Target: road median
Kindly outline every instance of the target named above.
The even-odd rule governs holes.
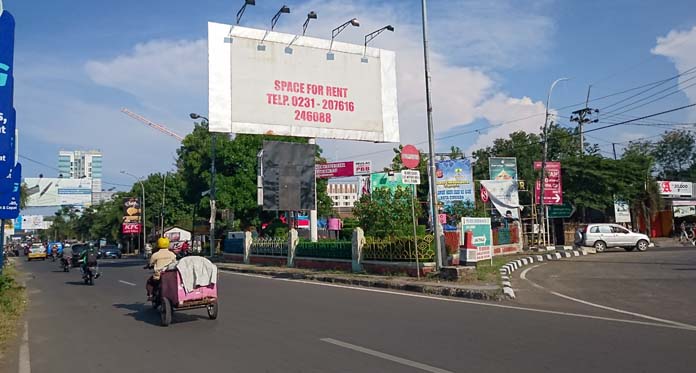
[[[500,285],[484,284],[464,284],[455,282],[439,281],[433,278],[418,280],[404,276],[379,276],[338,272],[314,271],[294,268],[258,266],[233,263],[216,263],[220,270],[288,279],[316,281],[320,282],[355,286],[386,289],[412,292],[432,295],[484,300],[501,300],[503,294]]]

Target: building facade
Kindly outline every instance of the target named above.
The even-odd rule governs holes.
[[[58,157],[58,166],[60,173],[59,177],[66,178],[92,178],[92,188],[93,192],[102,192],[102,152],[95,150],[82,151],[80,150],[70,151],[60,150]]]
[[[358,185],[356,182],[345,183],[347,182],[329,182],[327,188],[327,193],[333,202],[333,207],[340,212],[349,211],[354,207],[355,203],[359,198]]]

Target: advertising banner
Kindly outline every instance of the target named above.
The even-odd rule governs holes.
[[[629,207],[628,203],[621,201],[615,201],[614,204],[615,219],[615,223],[631,223],[631,216]]]
[[[436,161],[437,191],[437,197],[439,202],[445,205],[450,205],[457,200],[474,206],[474,187],[471,164],[468,159],[459,159],[457,160]]]
[[[519,207],[520,209],[517,181],[510,179],[508,180],[481,180],[481,184],[485,189],[491,202],[495,207],[502,217],[510,215],[515,219],[519,219]]]
[[[403,183],[401,173],[395,173],[391,176],[387,173],[375,173],[370,176],[371,191],[373,192],[377,189],[382,188],[388,188],[393,194],[399,187],[405,190],[411,190],[407,185]]]
[[[39,230],[44,229],[44,219],[42,215],[23,215],[21,218],[21,229],[30,230]]]
[[[127,197],[123,199],[124,214],[122,222],[125,224],[128,223],[141,223],[141,207],[139,198],[133,197]]]
[[[489,168],[490,180],[517,180],[517,163],[515,157],[490,157],[489,160]]]
[[[287,136],[385,142],[399,142],[395,52],[334,41],[210,22],[208,26],[209,86],[209,105],[210,131],[252,134],[269,134]]]
[[[16,219],[19,214],[20,191],[21,187],[21,164],[17,163],[12,171],[7,178],[0,180],[0,184],[4,190],[0,192],[0,219]]]
[[[316,172],[316,178],[330,178],[347,177],[363,175],[369,175],[371,172],[371,161],[347,161],[345,162],[333,162],[321,164],[316,164],[315,168]]]
[[[696,215],[696,206],[673,206],[673,213],[675,218],[681,218],[683,217]]]
[[[15,21],[11,13],[7,11],[1,11],[0,14],[0,175],[4,176],[9,174],[14,167],[16,162],[15,155],[15,145],[16,113],[13,106],[13,96],[14,80],[13,76]]]
[[[660,193],[663,197],[672,198],[689,198],[693,196],[693,184],[690,182],[664,181],[658,181]]]
[[[550,161],[546,163],[546,176],[544,180],[545,184],[544,189],[544,205],[559,205],[563,204],[562,182],[561,173],[561,162]],[[540,204],[540,198],[541,184],[539,180],[536,180],[535,191],[536,204]],[[537,161],[534,164],[534,170],[541,170],[543,162]]]
[[[138,234],[142,232],[141,229],[141,224],[139,223],[125,223],[125,221],[122,225],[122,233],[125,234]]]
[[[465,237],[465,232],[470,231],[472,232],[472,242],[476,249],[475,251],[470,249],[466,250],[466,253],[461,253],[466,257],[468,261],[472,262],[490,259],[492,258],[492,239],[491,218],[471,218],[463,217],[461,223],[461,238]]]
[[[89,178],[76,179],[60,178],[25,178],[24,180],[28,189],[28,197],[27,206],[32,207],[62,206],[64,205],[87,206],[91,205],[92,199],[92,180]]]

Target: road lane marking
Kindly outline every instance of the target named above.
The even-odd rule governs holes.
[[[452,373],[452,372],[410,360],[391,355],[352,344],[330,338],[322,338],[321,341],[336,345],[348,349],[366,354],[415,368],[425,371],[435,373]]]
[[[25,321],[24,326],[24,330],[21,345],[19,351],[19,360],[18,373],[31,373],[31,366],[30,357],[29,342],[28,325],[28,321]]]
[[[441,297],[410,293],[345,285],[334,284],[308,280],[300,280],[280,278],[275,278],[262,275],[233,272],[222,270],[219,273],[272,280],[313,285],[318,286],[333,287],[352,290],[385,294],[448,302],[457,303],[461,303],[496,308],[524,311],[572,317],[606,321],[630,324],[691,331],[696,332],[696,327],[691,326],[687,327],[660,323],[640,321],[605,317],[567,312],[539,309],[482,302],[451,298]]]
[[[526,278],[527,272],[541,265],[542,264],[525,269],[520,275],[520,277],[528,282],[535,287],[546,291],[553,295],[572,301],[593,307],[636,317],[668,324],[689,329],[696,330],[696,326],[679,322],[668,320],[647,315],[611,307],[594,303],[584,300],[566,295],[546,288]]]
[[[137,284],[121,280],[119,280],[119,282],[124,284],[132,286],[136,286]]]

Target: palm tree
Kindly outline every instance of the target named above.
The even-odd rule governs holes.
[[[20,190],[20,209],[23,209],[27,207],[28,197],[28,188],[26,184],[27,183],[21,183]]]

